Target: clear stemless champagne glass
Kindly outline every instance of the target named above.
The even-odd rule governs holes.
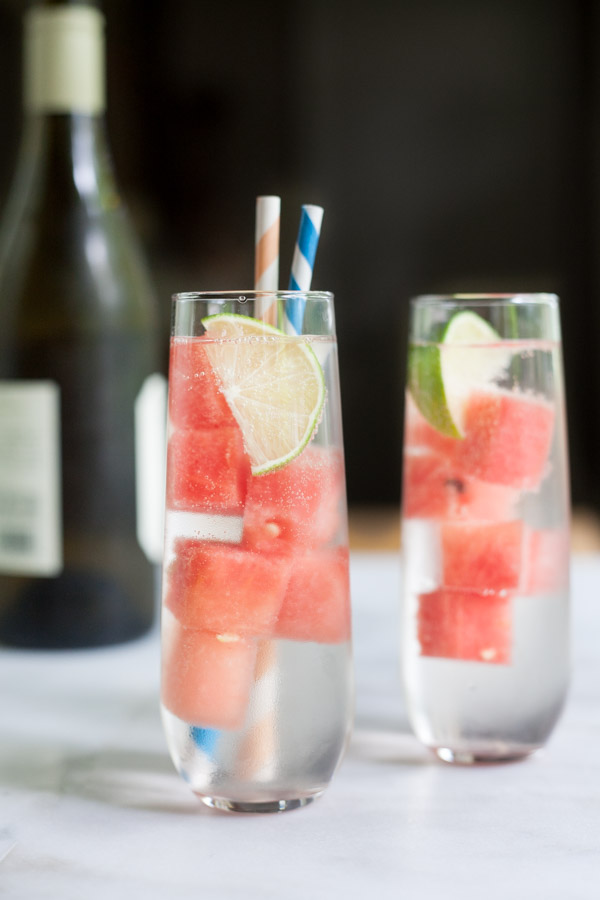
[[[347,517],[339,384],[332,294],[315,292],[247,293],[178,294],[174,298],[170,363],[166,533],[162,619],[162,712],[170,752],[180,774],[207,805],[235,811],[268,812],[303,806],[325,790],[341,758],[349,735],[352,705]],[[286,314],[292,304],[304,311],[302,334],[292,334]]]
[[[403,535],[404,583],[402,653],[403,679],[411,724],[418,738],[446,761],[467,763],[523,757],[546,744],[564,705],[569,675],[569,502],[567,450],[558,297],[546,294],[468,295],[419,297],[412,303],[403,463]]]

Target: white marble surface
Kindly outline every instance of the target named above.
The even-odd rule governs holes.
[[[436,761],[408,732],[399,687],[397,655],[398,563],[393,555],[358,555],[352,558],[357,686],[357,721],[349,752],[327,793],[310,807],[279,815],[237,816],[211,811],[195,800],[173,769],[167,754],[158,712],[158,636],[116,649],[56,654],[1,651],[0,665],[0,896],[17,900],[81,900],[237,898],[433,898],[542,898],[546,900],[592,900],[600,895],[600,557],[576,557],[573,574],[575,671],[568,707],[546,751],[525,762],[476,768],[455,768]]]

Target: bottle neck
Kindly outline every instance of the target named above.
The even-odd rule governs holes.
[[[84,205],[90,215],[117,208],[120,202],[115,185],[104,127],[104,71],[103,16],[93,7],[60,5],[33,6],[25,16],[25,58],[24,81],[25,123],[16,173],[6,212],[6,220],[19,218],[21,213],[52,216],[53,210]]]
[[[63,204],[69,196],[75,202],[83,200],[90,212],[117,208],[120,202],[114,178],[112,163],[106,139],[104,117],[75,114],[30,114],[26,118],[19,163],[20,176],[24,181],[36,181],[39,190],[30,192],[32,197],[44,198],[44,205]]]

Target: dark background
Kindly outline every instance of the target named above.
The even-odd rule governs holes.
[[[268,192],[282,195],[281,284],[286,287],[301,202],[321,203],[326,211],[312,287],[336,293],[349,497],[352,504],[397,504],[400,492],[401,425],[408,301],[417,292],[555,290],[561,297],[566,370],[573,497],[576,504],[600,508],[600,251],[599,4],[590,0],[301,0],[205,3],[200,0],[107,0],[99,4],[107,16],[108,125],[119,181],[146,249],[165,312],[174,290],[248,288],[253,282],[254,196]],[[29,4],[15,0],[0,0],[0,198],[4,199],[18,147],[20,128],[21,14]]]

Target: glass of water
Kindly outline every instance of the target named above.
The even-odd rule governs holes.
[[[420,297],[412,301],[403,459],[403,598],[402,673],[410,720],[417,737],[446,761],[466,763],[524,757],[544,745],[560,716],[569,680],[569,503],[567,447],[558,297],[546,294],[466,295]]]
[[[178,771],[207,805],[233,811],[266,812],[302,807],[324,791],[340,761],[349,735],[353,700],[350,640],[349,562],[340,397],[332,294],[326,293],[182,293],[174,298],[170,357],[166,532],[162,617],[162,712],[169,748]],[[286,326],[292,303],[301,333]]]

